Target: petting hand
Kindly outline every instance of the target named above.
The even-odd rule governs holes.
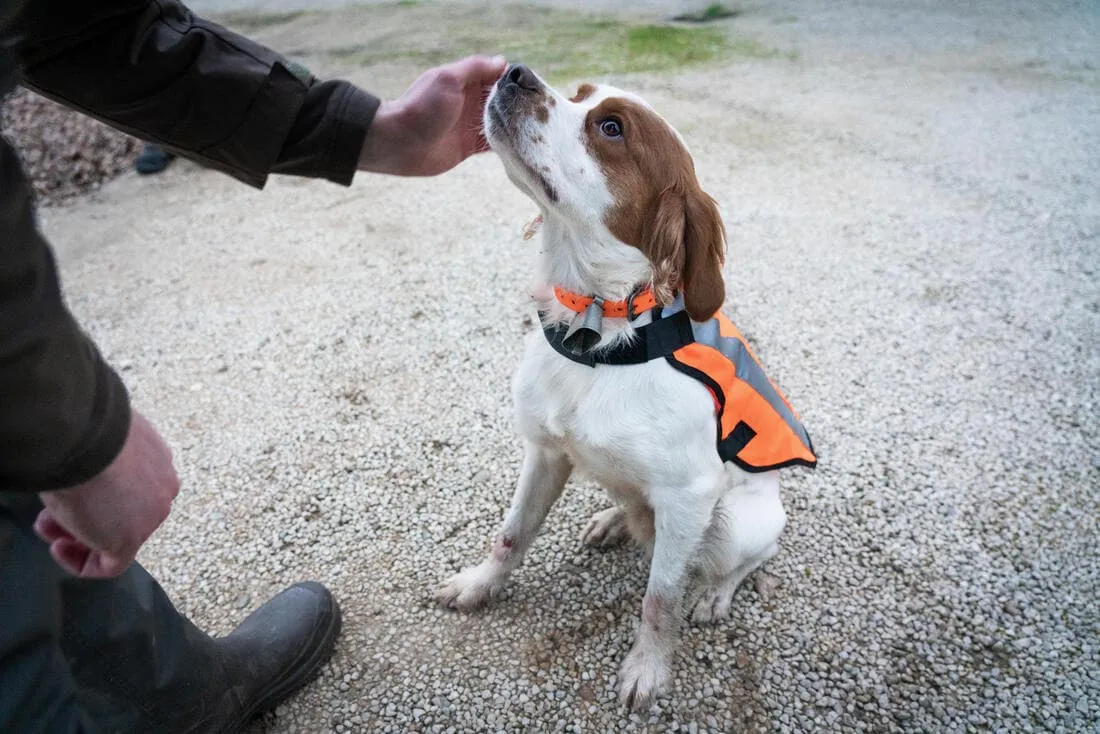
[[[171,451],[153,426],[142,416],[133,411],[127,439],[118,457],[102,472],[91,480],[71,488],[40,493],[44,508],[37,517],[34,527],[37,534],[50,544],[50,554],[62,568],[74,575],[91,578],[117,577],[128,568],[142,545],[167,517],[180,485],[172,460]]]
[[[476,56],[424,72],[398,100],[382,103],[368,132],[360,158],[359,170],[409,176],[430,176],[445,172],[475,153],[489,150],[482,131],[482,114],[486,98],[491,87],[506,70],[504,58]]]

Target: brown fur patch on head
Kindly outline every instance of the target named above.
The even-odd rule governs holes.
[[[538,121],[542,123],[546,123],[549,118],[549,112],[548,107],[544,104],[543,104],[536,107],[535,111],[535,115]]]
[[[676,290],[683,291],[686,311],[696,321],[707,320],[720,309],[725,299],[725,289],[722,271],[725,249],[725,229],[715,202],[699,185],[691,157],[669,125],[651,110],[633,100],[609,97],[589,112],[585,124],[585,135],[589,149],[605,174],[616,202],[605,223],[618,239],[641,250],[654,267],[654,290],[660,303],[668,303]],[[616,120],[622,132],[621,137],[609,137],[600,130],[606,120]]]
[[[596,91],[596,87],[593,84],[585,83],[579,86],[576,93],[569,101],[576,103],[581,102],[588,98]]]

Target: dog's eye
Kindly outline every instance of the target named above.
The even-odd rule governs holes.
[[[613,118],[604,119],[600,124],[600,130],[603,135],[610,138],[621,138],[623,134],[622,124],[617,120]]]

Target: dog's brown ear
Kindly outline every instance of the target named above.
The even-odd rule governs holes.
[[[682,274],[682,288],[684,293],[685,309],[694,321],[706,321],[722,308],[725,298],[725,288],[722,270],[725,255],[726,235],[724,224],[715,200],[700,188],[696,186],[688,189],[684,196],[684,262]]]
[[[716,204],[712,198],[696,186],[688,188],[677,186],[665,190],[658,198],[646,248],[647,254],[654,268],[654,288],[659,301],[666,304],[676,289],[683,291],[686,310],[694,321],[707,321],[720,309],[725,299],[725,289],[722,271],[725,248],[725,229]]]
[[[684,198],[679,188],[668,188],[658,196],[649,225],[649,231],[646,240],[645,251],[654,269],[653,288],[658,302],[665,305],[670,303],[681,282],[685,259],[685,217]]]

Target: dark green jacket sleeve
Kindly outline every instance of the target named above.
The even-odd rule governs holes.
[[[30,186],[11,147],[0,138],[0,490],[46,490],[75,485],[100,473],[118,454],[129,430],[130,414],[127,392],[119,378],[103,361],[92,342],[84,335],[62,301],[52,252],[35,225]]]
[[[273,172],[325,178],[346,185],[352,180],[365,136],[380,101],[345,81],[320,82],[270,49],[197,17],[176,0],[32,0],[21,5],[5,34],[28,87],[143,139],[157,142],[209,167],[219,169],[257,187]]]
[[[142,0],[0,0],[0,96],[15,78],[43,94],[144,139],[158,142],[192,159],[259,187],[272,172],[323,178],[349,184],[379,100],[345,82],[320,82],[268,49],[192,15],[180,2]],[[130,411],[126,389],[64,306],[52,253],[36,226],[29,186],[12,149],[0,140],[0,490],[39,491],[71,486],[97,475],[119,454],[129,427]]]

